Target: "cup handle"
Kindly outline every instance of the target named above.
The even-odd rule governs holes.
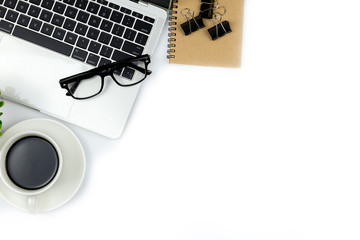
[[[38,209],[37,208],[37,203],[36,196],[28,196],[27,207],[29,212],[33,214],[37,213]]]

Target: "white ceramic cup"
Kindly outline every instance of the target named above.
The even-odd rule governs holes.
[[[46,191],[52,187],[58,179],[62,169],[63,161],[60,149],[59,147],[53,139],[47,135],[41,132],[37,131],[24,131],[13,136],[1,147],[0,152],[0,178],[9,189],[17,193],[22,195],[27,196],[27,203],[28,211],[35,214],[38,210],[38,195]],[[57,153],[58,159],[58,166],[57,171],[55,175],[51,181],[46,185],[38,189],[32,190],[22,188],[16,185],[10,178],[7,172],[6,167],[6,159],[8,152],[13,145],[18,141],[27,137],[39,137],[44,139],[51,143],[55,149]]]

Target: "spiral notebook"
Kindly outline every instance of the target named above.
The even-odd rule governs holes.
[[[194,32],[187,36],[185,34],[180,25],[186,21],[185,17],[181,14],[181,10],[187,8],[191,9],[194,13],[195,17],[200,14],[201,0],[174,0],[170,26],[169,41],[169,64],[175,64],[198,65],[208,66],[231,67],[238,68],[241,64],[242,35],[243,29],[244,0],[218,0],[219,6],[226,6],[226,13],[223,17],[223,20],[229,21],[232,31],[232,32],[216,40],[212,40],[207,30],[213,26],[210,19],[203,19],[205,27]]]

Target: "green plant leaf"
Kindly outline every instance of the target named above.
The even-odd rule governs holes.
[[[4,106],[4,101],[0,101],[0,107]]]

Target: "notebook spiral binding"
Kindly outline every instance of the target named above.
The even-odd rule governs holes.
[[[168,59],[175,58],[175,51],[176,43],[175,45],[176,39],[176,33],[175,33],[177,26],[177,22],[178,6],[175,4],[178,3],[178,0],[173,0],[172,11],[170,12],[169,19],[169,25],[168,32],[169,30],[168,37],[168,49],[167,53],[168,53],[167,57]]]

